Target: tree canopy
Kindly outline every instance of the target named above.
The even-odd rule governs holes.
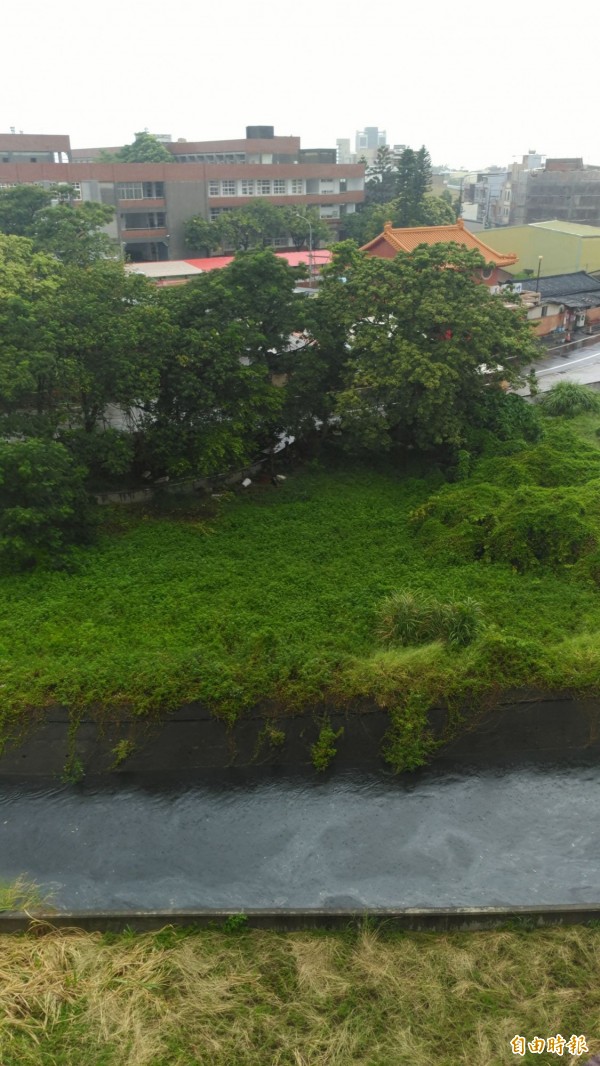
[[[330,231],[326,223],[321,220],[317,209],[308,207],[297,209],[274,205],[267,200],[256,200],[242,207],[224,211],[213,221],[209,222],[201,216],[193,216],[185,225],[186,242],[191,250],[210,254],[218,249],[241,251],[267,246],[272,239],[288,237],[292,241],[297,251],[308,246],[311,233],[313,248],[330,239]]]
[[[32,236],[35,216],[42,209],[49,206],[52,196],[51,192],[39,186],[30,184],[22,184],[12,188],[0,189],[0,232],[9,235],[24,237]]]
[[[351,243],[339,245],[321,289],[324,321],[317,323],[316,336],[322,354],[330,363],[337,358],[341,383],[331,407],[350,443],[372,450],[388,450],[394,443],[426,450],[443,446],[458,447],[465,438],[473,408],[485,394],[520,380],[521,370],[534,359],[537,350],[523,312],[506,307],[502,298],[491,294],[487,286],[475,283],[475,273],[485,265],[481,256],[454,244],[421,246],[411,255],[400,254],[392,261],[361,255]]]
[[[259,446],[270,446],[275,428],[282,423],[283,391],[273,386],[272,375],[279,367],[279,354],[287,345],[289,336],[297,326],[303,304],[294,296],[295,272],[269,251],[241,254],[224,270],[208,272],[185,287],[165,294],[172,327],[170,343],[164,345],[159,363],[159,384],[154,397],[144,405],[149,453],[155,468],[175,476],[223,471],[229,465],[247,461]]]
[[[161,289],[110,258],[70,262],[37,250],[31,239],[0,235],[0,438],[10,448],[15,441],[38,441],[66,448],[67,460],[56,458],[68,484],[71,470],[84,468],[92,479],[120,476],[197,477],[221,473],[270,452],[282,435],[291,434],[308,453],[317,451],[331,435],[342,448],[367,455],[416,449],[455,459],[461,448],[471,448],[478,433],[519,422],[503,391],[537,355],[525,315],[475,281],[484,259],[455,244],[424,246],[390,260],[365,257],[352,240],[337,245],[331,265],[325,268],[316,299],[295,292],[300,271],[267,249],[241,251],[226,269],[207,272],[187,285]],[[38,472],[53,450],[35,452]],[[63,219],[61,205],[47,210]],[[10,479],[17,476],[6,456]]]
[[[124,146],[110,158],[118,162],[142,163],[155,162],[171,163],[176,161],[165,145],[154,136],[146,131],[136,132],[134,141],[130,144]]]
[[[108,205],[91,202],[81,203],[62,203],[44,208],[35,215],[32,228],[32,234],[38,247],[53,254],[63,262],[74,265],[84,267],[97,260],[118,255],[119,251],[116,241],[105,232],[105,228],[114,217],[114,208]]]

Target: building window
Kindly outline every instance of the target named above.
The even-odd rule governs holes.
[[[304,194],[304,181],[300,179],[293,179],[291,183],[291,190],[292,194]]]
[[[220,182],[212,180],[209,183],[208,196],[218,196],[220,193]]]
[[[259,179],[257,182],[257,195],[270,195],[271,191],[271,181],[269,180]]]
[[[117,188],[117,195],[119,199],[144,199],[143,186],[142,182],[127,182],[125,183],[118,183]]]
[[[242,196],[250,196],[254,195],[254,180],[249,180],[243,179],[241,183]]]
[[[286,184],[285,180],[279,179],[275,179],[273,182],[273,193],[276,195],[284,195],[286,191]]]
[[[321,179],[320,184],[320,190],[321,194],[334,194],[334,184],[332,179]]]
[[[322,205],[319,209],[320,218],[324,219],[327,218],[339,218],[339,205]]]
[[[166,217],[164,212],[150,212],[148,213],[124,214],[122,217],[125,230],[132,230],[140,229],[141,230],[163,228],[165,225]]]
[[[74,201],[82,201],[81,184],[79,183],[71,183],[71,187],[72,191],[71,196]]]
[[[222,182],[222,196],[236,196],[236,181],[232,180],[226,180]]]

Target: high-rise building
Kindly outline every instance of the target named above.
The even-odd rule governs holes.
[[[366,158],[368,165],[374,162],[378,149],[386,145],[387,141],[386,136],[386,132],[375,127],[366,127],[361,131],[356,131],[355,140],[355,153],[357,159]]]

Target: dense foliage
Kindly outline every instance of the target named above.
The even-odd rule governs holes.
[[[35,250],[46,253],[65,263],[80,266],[86,266],[99,260],[117,255],[116,241],[109,237],[105,229],[114,217],[114,208],[108,205],[74,200],[72,185],[61,184],[45,189],[32,185],[21,185],[6,189],[0,189],[0,235],[30,238],[34,243]]]
[[[1,553],[5,566],[45,570],[2,578],[0,646],[12,647],[3,671],[3,728],[25,708],[59,700],[70,706],[126,704],[143,713],[197,698],[230,717],[263,698],[279,708],[372,698],[391,713],[386,755],[396,770],[420,764],[431,747],[425,716],[434,699],[475,697],[505,684],[576,685],[590,690],[597,683],[600,563],[599,456],[594,410],[587,411],[589,442],[507,390],[537,354],[524,318],[472,279],[483,260],[454,245],[420,249],[391,261],[365,258],[351,241],[338,246],[315,299],[295,293],[297,273],[268,250],[242,252],[226,270],[209,272],[187,285],[161,290],[107,258],[76,267],[14,235],[0,238],[0,416],[2,496]],[[58,573],[55,567],[94,531],[84,488],[139,485],[165,478],[215,476],[270,454],[273,465],[246,499],[188,500],[178,519],[104,510],[105,536],[79,560],[76,573]],[[286,451],[288,480],[273,484],[275,444],[292,434],[299,459],[322,457],[324,469],[300,471]]]
[[[201,215],[190,218],[185,227],[186,242],[191,251],[209,255],[216,251],[237,251],[265,247],[274,239],[291,238],[296,251],[309,246],[316,248],[330,241],[330,231],[326,223],[321,220],[317,209],[308,207],[296,208],[277,206],[266,200],[258,200],[239,208],[223,210],[214,221],[208,221]]]
[[[110,161],[126,163],[172,163],[177,161],[173,155],[157,137],[147,131],[136,132],[134,142],[120,148],[117,152],[111,154],[105,150],[100,154],[100,161]]]
[[[0,510],[0,571],[5,572],[43,562],[53,564],[64,558],[66,547],[89,540],[93,529],[90,501],[85,491],[84,480],[85,470],[76,466],[66,449],[61,444],[52,441],[31,439],[22,441],[0,442],[0,496],[2,503]]]
[[[430,749],[425,712],[433,702],[448,699],[477,707],[501,688],[523,685],[597,692],[600,669],[600,575],[598,481],[600,451],[548,420],[541,442],[512,441],[513,454],[475,459],[470,476],[449,483],[435,466],[420,476],[417,462],[402,473],[392,464],[381,467],[351,463],[304,471],[293,467],[276,490],[266,478],[246,496],[205,503],[187,496],[172,517],[153,510],[106,513],[107,534],[74,574],[39,572],[1,580],[0,644],[12,649],[3,666],[4,724],[27,707],[59,701],[74,707],[128,705],[138,712],[166,711],[194,698],[233,718],[259,700],[270,700],[283,732],[288,709],[325,703],[342,705],[371,698],[390,713],[389,760],[396,769],[420,764]],[[561,478],[556,459],[568,445],[570,459]],[[539,503],[540,518],[523,504],[528,495]]]

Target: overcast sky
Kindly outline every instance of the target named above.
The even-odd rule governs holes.
[[[453,4],[436,0],[318,0],[309,4],[282,0],[101,0],[97,4],[58,5],[42,0],[5,4],[1,18],[3,47],[0,68],[0,132],[69,133],[73,147],[127,144],[138,129],[194,140],[244,137],[246,124],[275,125],[275,133],[300,135],[303,147],[327,147],[369,124],[387,130],[388,142],[428,146],[434,163],[469,168],[509,163],[532,148],[546,155],[584,156],[584,162],[600,164],[596,40],[600,23],[599,0],[580,0],[576,5],[458,0]]]

